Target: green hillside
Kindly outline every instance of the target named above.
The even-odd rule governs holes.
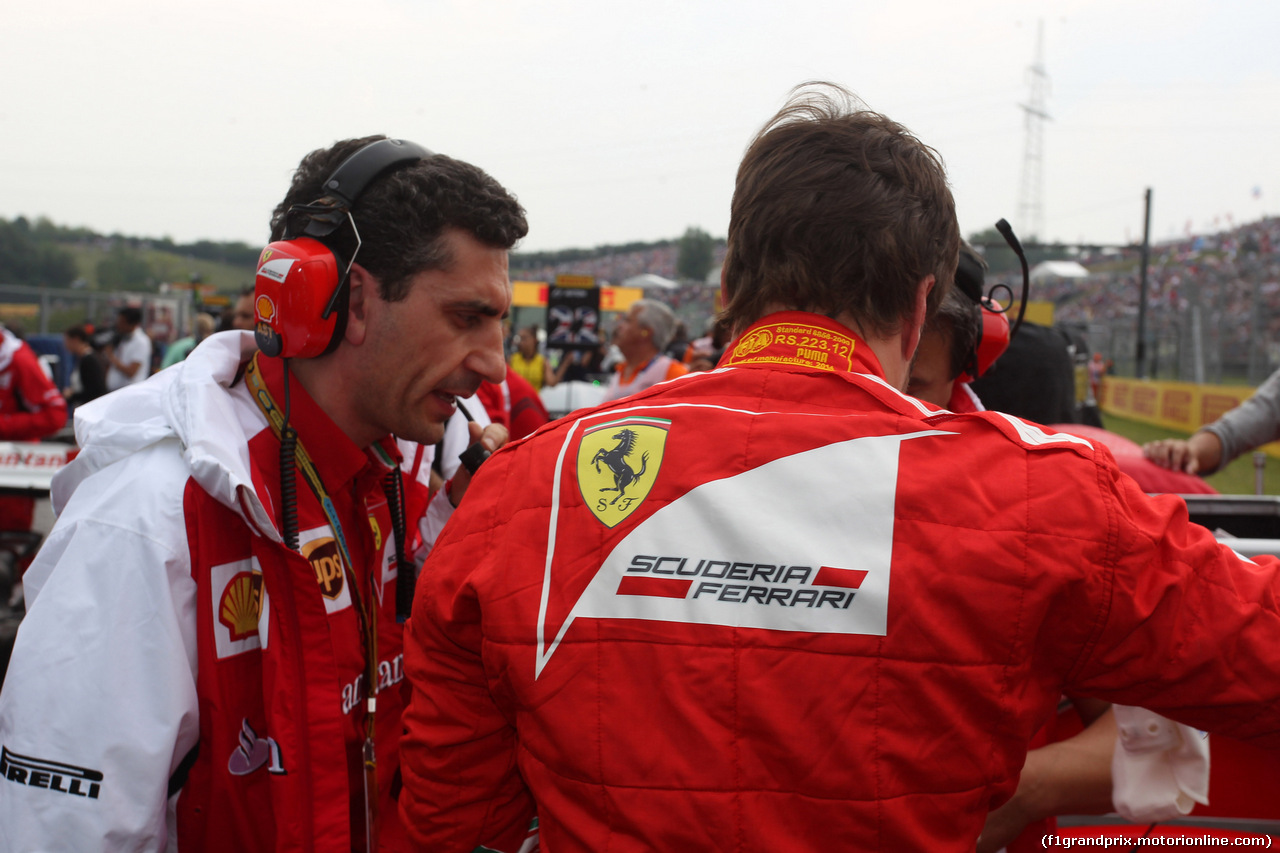
[[[155,248],[136,249],[125,247],[122,252],[145,263],[149,272],[148,283],[129,283],[124,289],[153,291],[158,282],[182,283],[191,282],[193,274],[198,275],[201,282],[212,286],[219,292],[233,293],[253,283],[254,267],[203,259]],[[62,244],[62,248],[69,252],[74,259],[79,276],[86,281],[89,288],[97,289],[103,286],[99,279],[99,265],[112,254],[96,245],[78,244]]]

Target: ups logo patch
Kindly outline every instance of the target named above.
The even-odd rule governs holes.
[[[336,600],[342,593],[344,586],[344,574],[342,558],[336,540],[331,537],[322,537],[301,546],[303,556],[308,559],[314,571],[322,593],[329,600]]]
[[[577,478],[582,497],[593,514],[608,527],[613,528],[628,516],[647,498],[663,460],[665,444],[671,421],[651,417],[633,416],[592,426],[585,431],[577,454]]]

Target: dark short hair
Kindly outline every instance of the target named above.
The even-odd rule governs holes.
[[[946,295],[936,311],[926,323],[925,330],[947,335],[949,340],[949,379],[953,380],[966,370],[977,344],[980,319],[978,305],[954,287]]]
[[[126,306],[118,310],[118,316],[131,326],[138,326],[142,321],[142,312],[140,308],[132,306]]]
[[[983,296],[985,272],[988,266],[984,258],[966,241],[961,240],[959,259],[954,286],[946,295],[926,324],[926,330],[949,335],[949,378],[953,380],[970,368],[975,356],[982,321],[979,303]]]
[[[725,265],[726,315],[737,332],[761,317],[772,304],[834,316],[848,311],[864,332],[896,333],[914,308],[917,284],[931,274],[936,279],[927,304],[931,315],[950,287],[956,271],[960,234],[941,158],[898,123],[865,108],[849,92],[831,84],[804,84],[754,138],[738,170],[732,205]]]
[[[64,335],[72,339],[80,341],[87,344],[92,344],[92,339],[85,326],[81,324],[70,327],[64,331]]]
[[[407,296],[409,278],[423,270],[447,269],[453,261],[443,238],[449,229],[461,229],[489,247],[509,249],[528,232],[524,211],[515,198],[487,173],[467,163],[437,154],[412,164],[400,166],[375,179],[360,196],[351,211],[361,240],[357,261],[379,280],[383,300],[398,301]],[[287,211],[295,205],[313,203],[325,195],[321,185],[345,159],[368,143],[387,138],[380,135],[342,141],[307,154],[298,167],[288,192],[271,217],[271,241],[283,239]],[[355,244],[349,228],[341,228],[325,241],[348,260]]]

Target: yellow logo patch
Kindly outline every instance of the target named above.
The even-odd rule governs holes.
[[[742,338],[734,350],[734,357],[746,357],[766,348],[773,342],[773,337],[767,329],[757,329]]]
[[[608,527],[615,527],[635,510],[649,494],[662,462],[670,421],[651,417],[631,416],[593,426],[587,429],[580,443],[577,459],[577,478],[582,497],[593,514]]]
[[[336,540],[332,538],[319,538],[303,545],[301,550],[304,557],[308,559],[314,570],[323,595],[330,600],[337,599],[341,593],[344,585],[344,572],[343,561]]]
[[[262,577],[259,572],[239,572],[230,580],[223,592],[218,613],[219,621],[229,629],[231,641],[240,641],[257,634],[262,602]]]

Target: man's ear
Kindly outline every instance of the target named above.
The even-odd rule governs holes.
[[[923,326],[927,318],[927,302],[929,294],[936,283],[935,275],[929,274],[919,283],[912,312],[902,336],[903,357],[910,364],[919,343]]]
[[[359,264],[352,264],[348,282],[349,293],[348,318],[343,340],[357,347],[363,343],[367,330],[367,312],[370,296],[378,285],[376,278]]]

